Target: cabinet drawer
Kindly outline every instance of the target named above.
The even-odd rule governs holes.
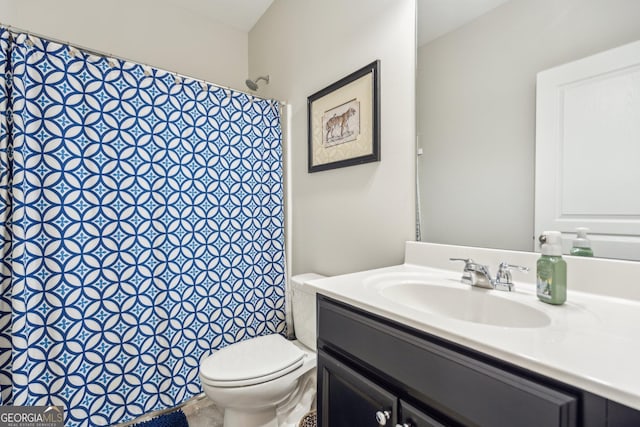
[[[444,347],[419,336],[398,329],[373,318],[319,296],[318,301],[318,326],[319,348],[330,348],[375,368],[404,387],[407,393],[419,399],[437,411],[461,424],[492,427],[507,426],[532,427],[547,426],[572,427],[577,425],[577,398],[573,396],[513,374]]]

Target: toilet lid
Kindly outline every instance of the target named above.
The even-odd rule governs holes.
[[[249,339],[226,347],[214,353],[202,361],[200,368],[200,376],[210,385],[222,387],[234,387],[258,384],[284,375],[298,368],[303,362],[304,352],[299,348],[280,335],[274,334]]]

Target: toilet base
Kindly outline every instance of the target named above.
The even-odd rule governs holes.
[[[303,362],[300,367],[277,378],[264,382],[252,385],[232,387],[222,387],[210,384],[207,378],[200,375],[204,392],[219,408],[224,410],[223,427],[278,427],[278,417],[282,414],[278,412],[281,405],[293,403],[288,401],[298,395],[297,391],[300,387],[300,382],[308,373],[315,375],[317,357],[316,353],[306,349]]]
[[[260,411],[248,412],[241,411],[231,408],[225,408],[224,415],[223,427],[278,427],[277,418],[275,407],[271,407]]]

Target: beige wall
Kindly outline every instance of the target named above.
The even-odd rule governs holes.
[[[277,0],[249,34],[213,22],[210,18],[189,12],[172,0],[115,0],[107,2],[78,0],[0,0],[0,22],[141,62],[244,90],[244,80],[250,75],[271,74],[271,84],[262,88],[257,95],[285,100],[291,104],[290,166],[292,245],[293,273],[308,271],[333,274],[402,263],[404,241],[414,239],[414,215],[415,51],[415,0],[322,0]],[[307,174],[306,97],[376,59],[381,59],[381,162],[311,174]]]
[[[248,72],[248,33],[215,22],[209,17],[199,15],[179,6],[179,2],[166,0],[111,0],[107,1],[89,0],[0,0],[0,23],[14,26],[30,31],[154,66],[238,89],[245,90],[244,82]]]
[[[418,56],[418,135],[424,154],[420,159],[423,241],[522,250],[533,250],[535,105],[536,72],[636,40],[640,39],[640,0],[514,0],[497,8],[473,22],[420,48]]]
[[[289,142],[291,160],[292,256],[293,274],[310,271],[330,275],[402,263],[404,241],[414,239],[414,215],[415,53],[415,0],[326,0],[320,1],[298,0],[276,0],[249,34],[250,75],[270,74],[272,83],[262,88],[259,94],[285,100],[291,104],[291,135]],[[376,59],[381,59],[381,162],[307,174],[307,97]]]

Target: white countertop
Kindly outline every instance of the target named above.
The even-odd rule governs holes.
[[[474,288],[460,284],[461,270],[446,270],[411,264],[402,265],[309,281],[305,283],[320,293],[389,319],[468,347],[538,373],[634,408],[640,410],[640,301],[569,290],[567,301],[563,306],[554,306],[538,301],[533,284],[515,281],[515,292],[507,292]],[[381,277],[417,278],[422,277],[437,277],[449,286],[467,289],[471,292],[486,292],[524,304],[546,313],[552,319],[547,326],[531,328],[515,328],[480,324],[431,313],[394,302],[383,296],[377,287],[370,285]]]

